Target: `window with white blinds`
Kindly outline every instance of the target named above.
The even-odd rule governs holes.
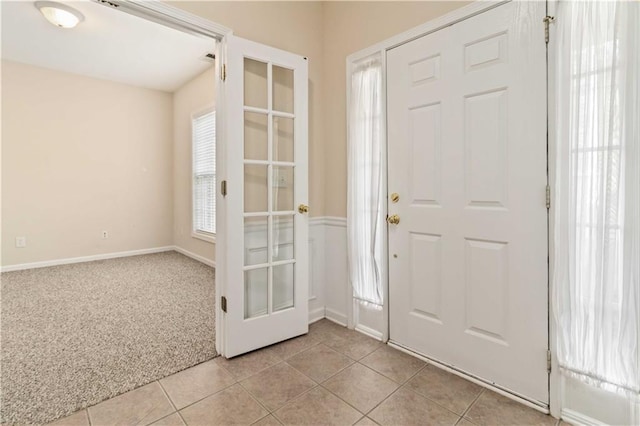
[[[193,180],[193,231],[197,234],[214,237],[216,230],[215,221],[216,213],[215,194],[216,182],[216,155],[215,151],[216,141],[215,111],[209,110],[192,117]]]

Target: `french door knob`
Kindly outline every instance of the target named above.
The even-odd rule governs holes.
[[[309,209],[309,207],[308,206],[304,204],[300,204],[298,208],[299,213],[304,214],[304,213],[308,213]]]
[[[399,216],[394,214],[395,215],[388,216],[387,218],[387,222],[390,224],[394,224],[396,225],[400,223],[400,218]]]

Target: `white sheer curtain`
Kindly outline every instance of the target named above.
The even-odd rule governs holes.
[[[348,141],[348,196],[347,219],[349,270],[355,298],[376,305],[382,305],[381,270],[383,251],[382,230],[385,223],[382,216],[383,190],[382,171],[384,154],[383,147],[382,62],[379,54],[357,62],[352,71],[349,106]]]
[[[640,395],[640,378],[638,346],[640,327],[640,2],[610,1],[561,1],[557,15],[558,45],[556,60],[557,126],[556,201],[555,228],[554,311],[558,326],[559,363],[563,372],[596,386],[630,395]]]

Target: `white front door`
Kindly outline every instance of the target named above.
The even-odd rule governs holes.
[[[306,58],[230,35],[226,40],[226,79],[221,85],[225,116],[222,120],[224,143],[220,144],[221,189],[226,184],[226,195],[219,193],[220,217],[224,235],[218,250],[218,275],[226,305],[222,317],[221,351],[223,356],[231,357],[306,333],[308,328],[308,215],[305,209],[308,202],[307,166],[308,66]]]
[[[387,55],[389,194],[398,193],[399,201],[388,200],[389,215],[399,215],[399,224],[389,224],[390,339],[396,343],[545,406],[548,402],[547,341],[547,211],[545,197],[547,180],[545,47],[543,22],[545,2],[511,2],[390,50]]]

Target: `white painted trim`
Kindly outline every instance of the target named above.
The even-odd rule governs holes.
[[[313,323],[322,319],[325,318],[325,310],[324,306],[313,310],[309,310],[309,324]]]
[[[165,252],[174,250],[174,246],[165,246],[163,247],[117,252],[94,255],[70,258],[59,259],[35,262],[11,265],[3,266],[1,268],[1,272],[7,272],[31,269],[70,264],[89,262],[94,261],[141,255]]]
[[[566,422],[570,423],[574,425],[595,426],[607,425],[595,419],[575,411],[570,409],[561,409],[561,419]]]
[[[413,356],[450,373],[454,374],[478,385],[491,390],[501,395],[518,402],[528,407],[532,408],[545,414],[549,414],[549,410],[546,404],[543,406],[520,395],[496,386],[477,377],[451,367],[434,359],[425,356],[410,350],[392,341],[388,341],[388,345],[396,349]]]
[[[202,256],[189,251],[181,247],[177,246],[172,246],[175,251],[184,255],[214,268],[216,267],[216,262],[206,258]]]
[[[361,324],[356,324],[355,326],[355,330],[370,337],[380,341],[383,341],[383,333]]]
[[[332,309],[328,308],[325,307],[325,318],[342,326],[346,327],[347,325],[347,316],[344,314],[336,311]]]
[[[555,54],[557,47],[556,24],[549,25],[550,37],[547,46],[547,104],[548,126],[547,136],[548,148],[547,162],[548,168],[548,183],[551,189],[550,196],[550,208],[548,212],[548,254],[549,258],[548,273],[548,310],[549,332],[549,349],[551,353],[551,371],[549,375],[549,402],[551,414],[559,419],[562,415],[562,409],[564,394],[564,386],[559,367],[557,348],[557,333],[558,327],[553,309],[553,294],[555,287],[553,281],[553,276],[555,269],[555,210],[556,206],[555,191],[556,144],[555,137],[556,94],[555,83]],[[557,17],[558,0],[547,0],[547,15]]]
[[[91,0],[107,7],[114,8],[111,5],[116,5],[118,10],[127,13],[132,14],[157,23],[192,34],[202,35],[220,40],[227,35],[232,33],[232,30],[224,26],[165,3],[159,0],[110,0],[108,5],[97,0]]]
[[[321,225],[329,226],[342,227],[346,228],[347,224],[347,219],[343,217],[323,216],[319,217],[314,217],[310,218],[310,226],[314,226]]]
[[[352,63],[371,55],[379,51],[385,51],[401,45],[459,22],[509,2],[510,0],[497,1],[489,0],[478,0],[468,5],[452,11],[446,14],[394,36],[347,56],[347,63]]]
[[[201,240],[210,243],[215,244],[216,240],[215,238],[215,234],[210,235],[196,231],[192,231],[191,235],[192,237],[193,238]]]

